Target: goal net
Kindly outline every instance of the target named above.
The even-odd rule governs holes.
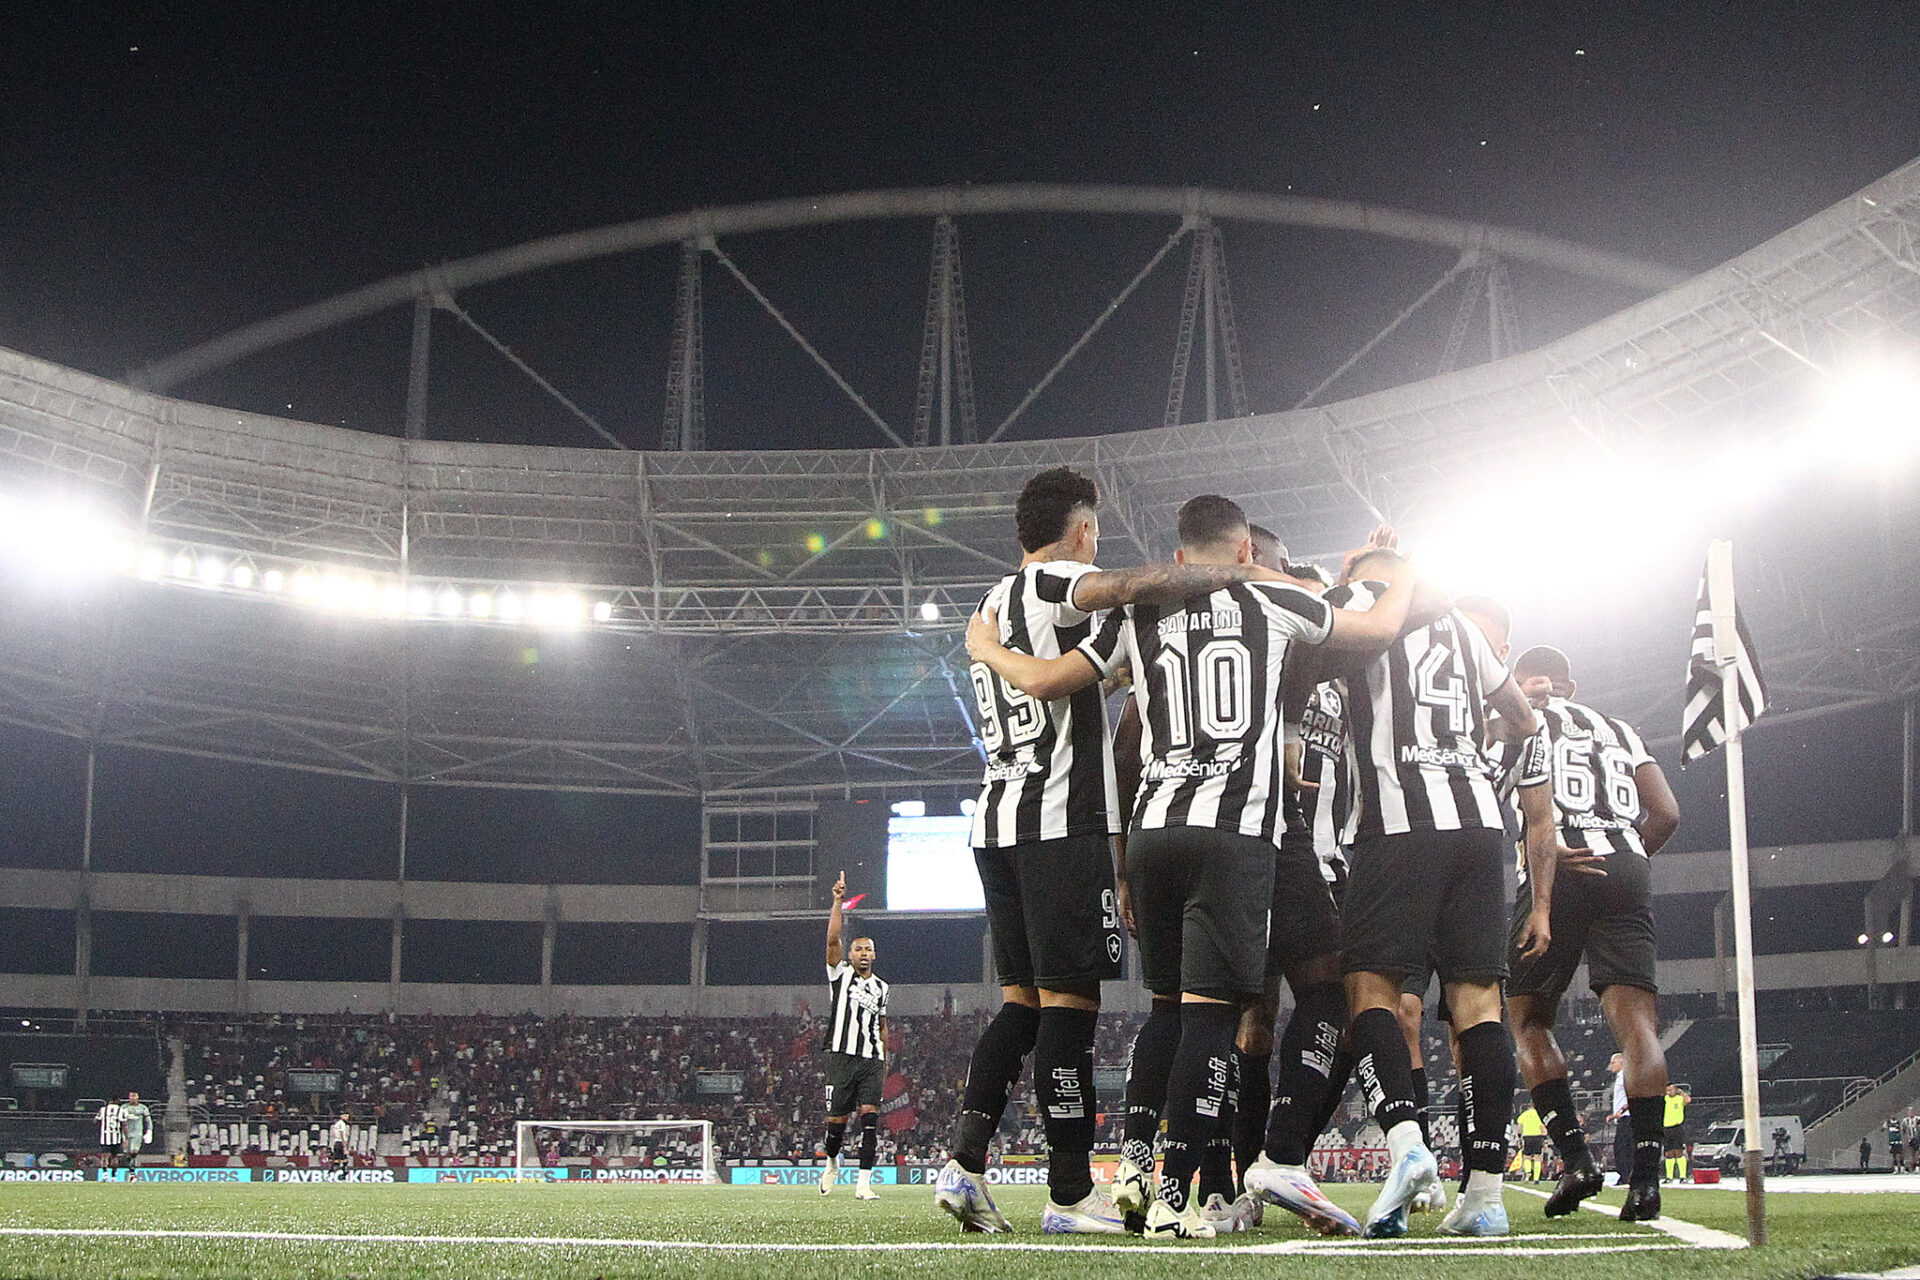
[[[614,1120],[598,1121],[524,1120],[516,1122],[514,1181],[527,1178],[529,1171],[543,1167],[538,1147],[541,1132],[568,1132],[625,1136],[636,1155],[640,1146],[650,1146],[655,1135],[663,1133],[688,1134],[694,1146],[692,1158],[701,1175],[699,1180],[710,1185],[719,1182],[712,1121],[704,1120],[655,1119],[651,1120]]]

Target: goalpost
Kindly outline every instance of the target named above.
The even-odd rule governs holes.
[[[704,1183],[715,1184],[720,1181],[711,1120],[654,1119],[647,1120],[572,1121],[568,1120],[524,1120],[516,1122],[514,1181],[524,1181],[529,1169],[540,1167],[534,1136],[536,1130],[550,1130],[639,1136],[665,1130],[695,1130],[699,1137],[698,1162]]]

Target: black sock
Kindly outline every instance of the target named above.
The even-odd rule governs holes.
[[[1034,1051],[1035,1085],[1049,1151],[1049,1185],[1055,1204],[1073,1205],[1092,1192],[1092,1181],[1088,1160],[1093,1144],[1096,1102],[1093,1078],[1093,1051],[1099,1011],[1060,1006],[1042,1008]]]
[[[878,1114],[869,1112],[860,1115],[860,1126],[859,1167],[863,1170],[871,1170],[876,1163],[878,1136]]]
[[[1231,1004],[1206,1001],[1183,1003],[1180,1007],[1180,1039],[1169,1076],[1165,1106],[1167,1128],[1159,1184],[1160,1194],[1173,1211],[1182,1212],[1187,1206],[1192,1179],[1219,1115],[1228,1082],[1228,1061],[1238,1020],[1238,1010]]]
[[[1657,1094],[1646,1097],[1630,1097],[1628,1102],[1634,1145],[1633,1165],[1629,1182],[1634,1185],[1657,1185],[1663,1172],[1664,1142],[1664,1095]]]
[[[1503,1175],[1506,1165],[1506,1131],[1511,1115],[1517,1075],[1513,1043],[1503,1023],[1491,1021],[1472,1026],[1458,1035],[1461,1069],[1461,1089],[1465,1119],[1463,1142],[1464,1163],[1469,1170]]]
[[[1212,1132],[1208,1137],[1200,1165],[1198,1195],[1203,1205],[1214,1195],[1220,1195],[1224,1201],[1232,1202],[1236,1196],[1232,1154],[1232,1136],[1237,1120],[1240,1060],[1237,1048],[1228,1054],[1228,1085]]]
[[[837,1120],[829,1119],[827,1127],[827,1135],[825,1147],[827,1158],[836,1158],[842,1149],[847,1120],[843,1118]]]
[[[1346,999],[1338,983],[1311,984],[1297,993],[1298,1003],[1283,1032],[1280,1044],[1280,1079],[1267,1121],[1265,1151],[1269,1158],[1281,1164],[1301,1165],[1324,1123],[1314,1124],[1326,1109],[1326,1098],[1331,1089]]]
[[[1327,1129],[1343,1100],[1356,1066],[1356,1058],[1344,1036],[1335,1056],[1329,1080],[1327,1095],[1313,1125],[1306,1145],[1310,1151],[1314,1143]]]
[[[1411,1067],[1399,1023],[1391,1010],[1373,1007],[1353,1018],[1350,1035],[1356,1059],[1355,1073],[1369,1107],[1384,1133],[1400,1122],[1416,1120],[1416,1109],[1412,1094]]]
[[[977,1043],[971,1061],[951,1153],[954,1159],[968,1172],[984,1174],[988,1146],[1003,1116],[1012,1085],[1018,1079],[1026,1056],[1033,1049],[1040,1021],[1040,1010],[1009,1001],[1002,1006]]]
[[[1536,1109],[1539,1113],[1556,1150],[1569,1166],[1589,1157],[1588,1147],[1571,1094],[1569,1081],[1565,1076],[1543,1082],[1530,1090],[1530,1096]]]
[[[1170,1071],[1180,1038],[1181,1027],[1179,1002],[1155,998],[1149,1016],[1137,1034],[1130,1053],[1124,1097],[1125,1107],[1121,1156],[1143,1170],[1151,1170]]]
[[[1240,1056],[1239,1095],[1235,1112],[1232,1141],[1235,1163],[1242,1183],[1249,1165],[1263,1152],[1265,1123],[1271,1104],[1271,1054]]]
[[[1415,1112],[1415,1120],[1419,1128],[1423,1145],[1431,1149],[1432,1145],[1430,1125],[1430,1092],[1428,1079],[1423,1062],[1416,1062],[1409,1068]]]

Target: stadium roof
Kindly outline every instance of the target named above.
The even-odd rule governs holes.
[[[1920,358],[1920,160],[1735,260],[1544,348],[1327,407],[1116,435],[933,448],[799,452],[647,453],[409,441],[187,403],[0,351],[0,521],[48,554],[9,560],[0,587],[0,718],[92,740],[424,783],[711,792],[965,779],[978,769],[957,631],[969,605],[1012,562],[1011,501],[1029,474],[1064,463],[1099,478],[1109,563],[1164,557],[1178,503],[1204,489],[1235,496],[1302,554],[1332,555],[1384,516],[1416,533],[1462,512],[1518,538],[1548,523],[1579,522],[1630,540],[1649,514],[1578,494],[1569,482],[1603,470],[1669,478],[1689,511],[1657,513],[1675,536],[1628,584],[1567,571],[1516,624],[1517,643],[1551,640],[1574,653],[1584,694],[1662,734],[1675,727],[1695,583],[1708,534],[1737,538],[1746,610],[1779,703],[1811,713],[1920,689],[1920,529],[1913,485],[1829,475],[1787,448],[1857,358]],[[607,614],[561,627],[379,615],[326,593],[396,590],[428,607],[529,594],[533,588]],[[68,574],[79,508],[127,534],[143,561],[99,578]],[[1766,458],[1788,467],[1783,487],[1744,506],[1724,494]],[[318,593],[300,602],[259,589],[271,570]]]

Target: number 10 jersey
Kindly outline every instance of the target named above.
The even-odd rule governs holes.
[[[1282,828],[1284,762],[1280,699],[1284,666],[1292,643],[1320,644],[1330,633],[1332,611],[1318,597],[1296,587],[1266,582],[1239,583],[1176,605],[1127,605],[1120,628],[1107,627],[1080,648],[1106,675],[1124,654],[1132,665],[1142,724],[1140,785],[1133,815],[1134,828],[1203,827],[1275,841]]]

